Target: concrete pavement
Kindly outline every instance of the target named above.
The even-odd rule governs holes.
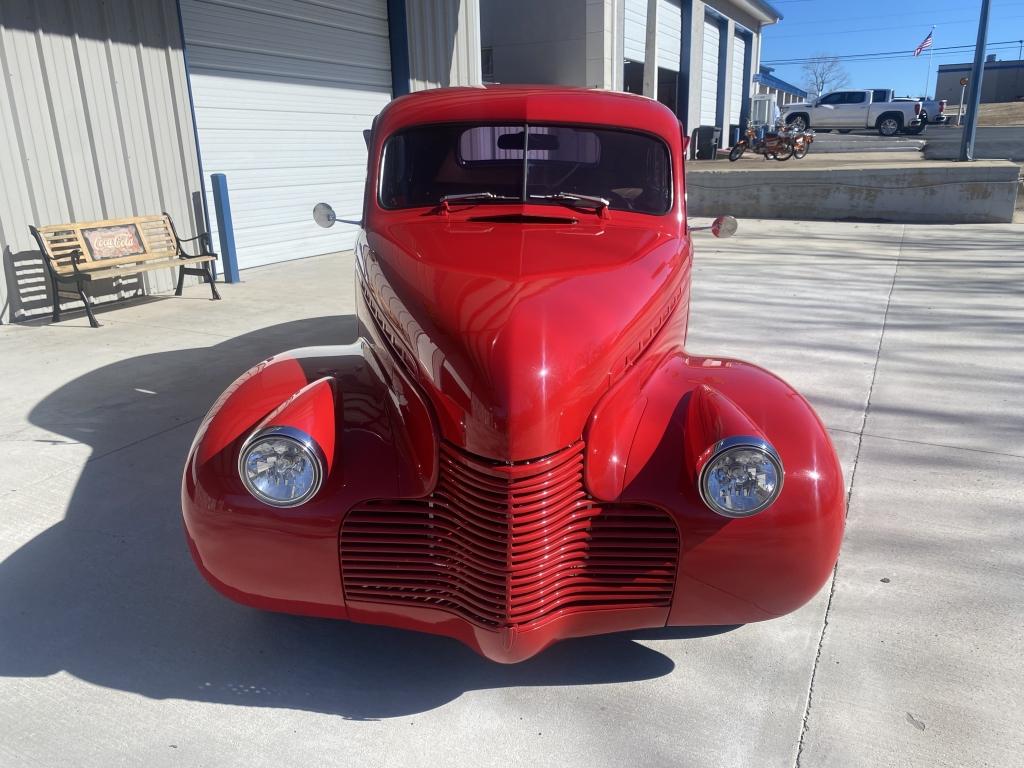
[[[724,630],[660,630],[564,642],[522,666],[491,665],[452,640],[380,628],[260,613],[228,602],[207,587],[192,567],[181,533],[177,496],[180,468],[198,421],[226,384],[254,361],[285,348],[344,340],[352,334],[352,257],[341,254],[251,270],[216,303],[206,301],[202,287],[99,313],[103,328],[93,332],[83,316],[59,323],[0,327],[0,449],[0,766],[507,765],[614,766],[1000,766],[1013,764],[1023,749],[1019,617],[1024,606],[1024,534],[1019,477],[1024,470],[1022,303],[1024,227],[1010,225],[921,226],[744,221],[732,241],[699,235],[690,349],[745,358],[775,370],[806,394],[829,426],[851,487],[849,529],[835,580],[804,608],[777,621]]]

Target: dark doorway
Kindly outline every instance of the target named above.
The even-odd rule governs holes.
[[[657,100],[677,114],[677,91],[678,73],[672,70],[659,67],[658,74]],[[627,60],[624,64],[623,90],[629,93],[643,94],[643,77],[644,63]]]

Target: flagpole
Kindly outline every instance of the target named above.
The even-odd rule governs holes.
[[[932,60],[934,49],[934,37],[933,37],[935,26],[933,25],[931,29],[930,35],[932,39],[932,43],[929,47],[929,55],[928,66],[924,90],[922,94],[922,98],[928,98],[928,86],[930,82],[930,74],[933,61]]]

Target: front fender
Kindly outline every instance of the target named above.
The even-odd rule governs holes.
[[[601,500],[653,504],[672,512],[680,528],[682,550],[670,625],[735,624],[775,617],[792,611],[810,599],[827,580],[836,561],[844,527],[845,497],[840,463],[825,428],[807,401],[781,379],[754,365],[735,360],[690,356],[678,349],[640,364],[600,402],[588,425],[585,478],[589,491]],[[779,451],[786,477],[779,498],[766,510],[749,518],[733,519],[717,515],[702,502],[697,489],[696,464],[717,438],[752,432],[767,439]]]
[[[437,480],[437,434],[433,414],[414,386],[394,363],[360,340],[353,345],[297,349],[264,361],[242,375],[218,400],[200,426],[185,468],[182,491],[183,516],[191,550],[201,571],[214,586],[233,599],[265,609],[345,618],[339,570],[338,534],[343,514],[354,505],[373,498],[414,498],[426,494]],[[273,508],[247,493],[236,470],[240,450],[247,437],[262,426],[287,422],[314,436],[327,453],[328,470],[320,491],[307,503],[292,509]],[[331,460],[337,454],[344,462]]]

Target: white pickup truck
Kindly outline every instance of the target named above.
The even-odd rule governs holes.
[[[791,129],[802,130],[809,128],[825,130],[835,129],[843,131],[870,128],[875,128],[882,136],[893,136],[905,130],[917,128],[921,123],[921,104],[909,102],[873,102],[873,90],[835,90],[813,101],[787,105],[782,118]]]

